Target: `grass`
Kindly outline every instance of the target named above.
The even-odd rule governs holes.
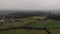
[[[39,22],[39,21],[31,17],[32,18],[23,18],[18,21],[20,22],[16,22],[10,23],[11,22],[3,23],[3,25],[0,25],[0,28],[4,28],[15,27],[19,27],[24,25],[28,23],[32,23],[37,22],[35,23]]]
[[[50,29],[51,34],[60,34],[60,29]]]
[[[12,30],[0,32],[0,34],[46,34],[48,33],[44,30],[28,30],[22,29],[18,29],[16,30]]]
[[[50,28],[56,27],[60,27],[60,21],[52,20],[47,20],[45,21],[41,21],[34,24],[26,25],[26,26],[30,27],[28,26],[34,27],[38,27],[39,28],[43,27]]]
[[[40,21],[36,19],[38,18],[42,19],[40,18],[44,19],[41,17],[37,17],[36,15],[36,17],[24,18],[23,18],[19,20],[21,21],[12,23],[8,23],[1,25],[0,24],[0,28],[4,28],[15,27],[19,27],[24,25],[24,26],[31,27],[43,28],[44,27],[49,28],[50,32],[53,34],[60,34],[60,29],[51,29],[54,28],[60,27],[60,21],[54,20],[50,20]],[[0,34],[47,34],[47,32],[43,30],[31,30],[19,29],[15,29],[17,30],[12,30],[0,32]],[[26,25],[28,23],[34,23],[32,24]]]

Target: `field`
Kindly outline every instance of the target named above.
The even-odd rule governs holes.
[[[50,34],[60,34],[60,21],[56,20],[50,20],[52,19],[48,20],[45,20],[43,21],[44,16],[43,18],[41,17],[33,17],[29,18],[23,18],[19,20],[21,21],[12,23],[8,23],[1,25],[0,24],[0,28],[5,29],[3,28],[7,28],[11,27],[9,28],[14,27],[22,27],[20,26],[24,27],[28,27],[39,28],[44,28],[44,27],[48,29],[50,29],[48,30],[52,33]],[[29,30],[21,29],[17,29],[15,30],[11,30],[0,32],[0,34],[46,34],[48,33],[44,30]],[[41,19],[42,20],[37,20],[39,19]],[[38,18],[38,19],[37,19],[37,18]]]
[[[54,34],[60,34],[60,29],[51,29],[51,33]]]
[[[27,25],[25,25],[29,27],[30,26],[40,28],[38,27],[42,28],[41,27],[51,28],[55,28],[60,27],[60,21],[52,20],[48,20],[44,21],[41,21],[33,24]]]
[[[0,32],[0,34],[47,34],[47,32],[43,30],[31,30],[19,29],[15,29],[17,30],[12,30]]]

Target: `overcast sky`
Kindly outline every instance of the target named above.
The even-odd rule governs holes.
[[[14,9],[27,10],[34,10],[47,9],[60,9],[60,0],[0,0],[0,9]]]

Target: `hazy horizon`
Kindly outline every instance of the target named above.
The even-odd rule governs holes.
[[[56,9],[60,9],[60,0],[0,0],[0,10],[6,10],[4,9],[11,10],[9,9],[14,10],[45,10]]]

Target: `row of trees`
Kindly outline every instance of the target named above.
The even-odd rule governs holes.
[[[60,14],[49,14],[47,17],[47,18],[55,20],[60,20]]]
[[[35,16],[44,16],[48,14],[45,12],[39,12],[35,11],[37,12],[18,12],[9,14],[9,16],[19,18],[23,18]]]
[[[9,16],[13,17],[13,18],[27,18],[27,17],[32,17],[32,16],[47,16],[48,19],[60,20],[60,14],[51,14],[51,12],[46,13],[46,12],[31,12],[29,13],[29,12],[25,12],[25,13],[24,12],[16,12],[16,13],[9,14]],[[47,15],[48,15],[48,16]]]

